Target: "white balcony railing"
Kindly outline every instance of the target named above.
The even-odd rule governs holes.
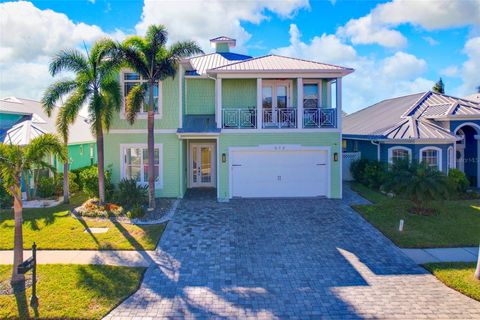
[[[280,108],[278,109],[263,109],[262,127],[267,129],[270,128],[297,128],[297,108]]]
[[[231,129],[252,129],[257,128],[256,123],[256,109],[248,108],[229,108],[227,109],[223,109],[222,128]]]
[[[308,108],[304,110],[303,123],[303,128],[337,128],[337,114],[335,108]]]

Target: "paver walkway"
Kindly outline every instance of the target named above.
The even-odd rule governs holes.
[[[259,200],[234,200],[228,203],[218,203],[213,199],[186,199],[181,202],[173,219],[168,225],[155,254],[156,264],[147,270],[141,288],[108,315],[106,319],[135,319],[166,318],[183,319],[228,318],[349,319],[373,318],[378,319],[480,319],[480,303],[469,298],[445,286],[433,276],[417,265],[348,206],[346,201],[321,199]],[[346,200],[355,201],[355,196],[347,195]]]

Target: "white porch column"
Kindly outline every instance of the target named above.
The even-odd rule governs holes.
[[[476,158],[477,164],[477,187],[480,188],[480,135],[475,135],[474,137],[477,142],[477,160]]]
[[[262,118],[263,113],[262,106],[262,93],[263,89],[262,84],[262,78],[257,78],[257,86],[256,105],[256,128],[259,129],[263,127]]]
[[[215,78],[215,105],[216,115],[215,119],[216,119],[217,128],[222,128],[222,80],[221,78],[217,78],[216,80]]]
[[[342,79],[340,78],[336,78],[336,102],[337,122],[337,129],[338,127],[341,131],[342,125]]]
[[[303,107],[304,109],[303,102],[303,79],[301,78],[297,78],[297,124],[297,128],[303,128],[303,114],[304,116]]]

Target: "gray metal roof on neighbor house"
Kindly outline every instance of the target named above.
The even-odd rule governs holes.
[[[36,136],[37,133],[56,133],[55,119],[56,119],[57,110],[56,108],[50,118],[44,111],[40,102],[22,98],[8,97],[10,98],[0,99],[0,113],[13,113],[31,115],[30,119],[17,124],[8,130],[6,134],[16,138],[10,141],[12,142],[16,141],[22,144],[26,143]],[[75,122],[70,126],[69,135],[69,143],[94,142],[95,140],[91,132],[90,127],[85,118],[80,115]],[[27,136],[20,137],[21,133]]]
[[[438,121],[445,119],[467,117],[480,117],[480,104],[467,100],[436,93],[430,92],[421,93],[385,100],[357,112],[351,114],[343,118],[343,134],[348,137],[358,137],[385,139],[399,139],[406,140],[417,139],[431,139],[456,140],[455,136],[447,130],[441,127]]]
[[[332,72],[338,72],[349,73],[353,72],[353,69],[343,67],[334,65],[300,59],[275,55],[269,55],[263,56],[221,66],[207,70],[210,73],[235,72],[289,72],[293,71],[298,72],[323,72],[327,71]]]
[[[202,75],[206,74],[206,71],[210,69],[229,64],[253,58],[250,56],[227,52],[221,53],[212,53],[190,58],[189,61],[192,67],[192,70],[187,70],[186,75]]]
[[[467,100],[480,103],[480,93],[477,93],[469,95],[463,98],[466,100]]]

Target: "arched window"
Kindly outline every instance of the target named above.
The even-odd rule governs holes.
[[[420,161],[424,163],[431,167],[435,168],[441,171],[442,169],[442,151],[440,148],[436,147],[425,147],[421,149],[420,150]]]
[[[411,161],[411,149],[410,149],[406,147],[399,146],[395,146],[388,149],[388,159],[389,163],[392,163],[400,161],[404,161],[406,160]]]

